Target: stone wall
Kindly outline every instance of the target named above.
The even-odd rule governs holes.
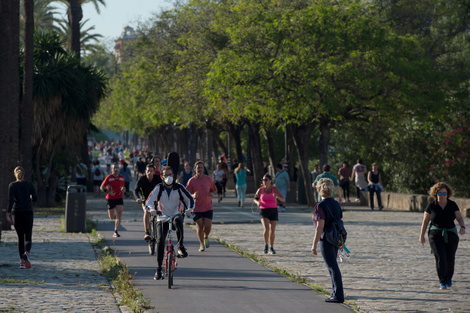
[[[433,200],[429,195],[393,193],[387,192],[382,192],[382,201],[385,209],[405,211],[414,211],[423,212],[427,205]],[[452,198],[452,200],[456,202],[459,207],[461,211],[463,216],[470,217],[470,199],[464,198]],[[367,203],[368,206],[368,196],[364,197],[364,199]]]

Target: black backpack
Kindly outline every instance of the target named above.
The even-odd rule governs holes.
[[[94,172],[95,177],[96,176],[100,176],[101,174],[100,168],[98,167],[97,166]]]

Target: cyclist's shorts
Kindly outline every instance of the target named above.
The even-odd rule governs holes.
[[[123,199],[121,198],[117,198],[119,199],[108,199],[107,202],[107,206],[108,210],[114,209],[117,205],[123,205]]]
[[[271,221],[277,221],[278,219],[278,209],[276,208],[263,208],[265,209],[260,209],[260,217],[269,219]]]
[[[195,216],[193,218],[194,222],[195,221],[201,218],[213,219],[213,210],[208,210],[210,211],[202,212],[194,212]]]

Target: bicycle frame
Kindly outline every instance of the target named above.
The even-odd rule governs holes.
[[[172,215],[167,223],[169,224],[167,238],[167,240],[165,258],[165,275],[167,276],[168,280],[168,287],[170,290],[173,284],[173,273],[177,268],[177,259],[172,241],[172,235],[173,221],[176,216],[177,215]]]

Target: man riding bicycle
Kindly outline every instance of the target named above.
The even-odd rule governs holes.
[[[183,185],[175,182],[173,170],[170,166],[165,166],[162,170],[162,175],[163,183],[156,186],[148,198],[145,205],[146,209],[153,215],[157,215],[157,270],[154,279],[159,280],[163,278],[162,271],[162,264],[163,260],[166,234],[168,233],[170,216],[177,215],[173,220],[173,226],[176,230],[178,242],[178,256],[185,258],[188,254],[183,244],[184,235],[183,224],[185,209],[187,207],[186,214],[190,213],[194,207],[195,202],[193,198]],[[157,214],[158,210],[162,214]]]

